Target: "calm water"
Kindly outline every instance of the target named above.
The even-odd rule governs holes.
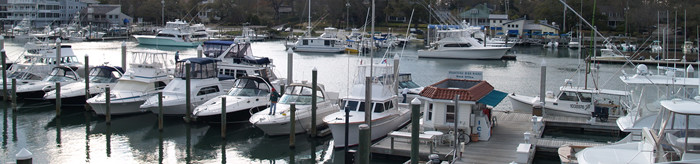
[[[221,132],[219,126],[184,124],[181,118],[169,118],[165,120],[164,130],[159,132],[156,115],[150,113],[113,118],[111,126],[106,124],[103,117],[97,117],[92,113],[81,108],[65,108],[60,117],[56,117],[55,108],[47,102],[20,102],[19,112],[12,112],[5,103],[0,102],[2,121],[2,144],[0,163],[15,161],[15,155],[20,149],[25,148],[34,153],[34,162],[41,163],[188,163],[287,163],[293,161],[300,163],[324,162],[329,163],[342,163],[343,159],[342,150],[332,149],[332,137],[318,138],[308,138],[305,133],[297,135],[297,146],[293,149],[288,148],[288,136],[270,137],[248,124],[232,124],[227,127],[227,140],[220,139]],[[517,60],[509,61],[456,60],[448,59],[418,59],[415,54],[417,47],[407,47],[399,65],[401,72],[413,74],[414,81],[420,85],[429,85],[446,78],[448,71],[456,70],[467,71],[483,71],[485,79],[498,90],[528,95],[534,95],[539,92],[540,64],[545,60],[547,67],[547,90],[556,91],[563,83],[565,79],[578,79],[581,61],[577,59],[578,52],[564,48],[556,50],[549,50],[538,47],[516,47],[511,53],[517,56]],[[294,80],[311,80],[311,69],[318,68],[319,83],[324,84],[328,92],[339,92],[341,97],[347,93],[348,83],[354,79],[354,67],[362,60],[369,61],[366,57],[350,54],[331,54],[293,53]],[[84,55],[89,55],[91,65],[106,63],[120,66],[121,41],[66,43],[72,45],[76,55],[82,60]],[[280,77],[287,77],[287,56],[283,45],[284,41],[253,42],[253,51],[256,56],[270,57],[277,67],[275,73]],[[599,69],[601,80],[597,82],[601,88],[620,88],[623,84],[617,79],[621,65],[600,65]],[[132,41],[126,43],[129,51],[160,51],[168,53],[171,59],[176,51],[180,51],[181,58],[196,56],[196,50],[192,48],[178,48],[147,46],[140,46]],[[10,59],[16,59],[23,50],[20,43],[6,42],[6,49]],[[379,163],[397,163],[406,159],[372,159]],[[509,100],[505,99],[496,109],[501,110],[511,110]],[[381,61],[381,53],[377,53],[374,60]],[[625,71],[632,72],[629,66]]]

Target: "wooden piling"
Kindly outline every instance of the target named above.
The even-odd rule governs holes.
[[[420,161],[419,154],[419,132],[420,124],[419,126],[420,118],[420,107],[421,101],[416,98],[414,98],[411,102],[411,126],[411,155],[410,153],[411,159],[411,164],[418,164],[419,159]]]
[[[158,123],[159,131],[162,131],[163,129],[163,104],[162,97],[163,99],[163,94],[162,92],[158,92],[158,106],[159,110],[158,115]]]
[[[295,118],[296,106],[294,102],[293,101],[290,105],[290,131],[289,138],[290,138],[289,142],[289,146],[290,148],[294,148],[295,146],[295,126],[296,122]]]
[[[17,85],[16,87],[16,82],[17,82],[15,78],[12,78],[12,96],[11,94],[12,98],[11,101],[12,101],[12,105],[13,111],[17,111],[18,110],[17,107],[17,98],[16,89]]]
[[[203,54],[203,49],[202,45],[198,45],[197,50],[196,48],[197,52],[197,56],[198,58],[202,58]]]
[[[56,82],[55,85],[55,91],[56,101],[55,99],[56,106],[55,104],[56,110],[56,116],[60,116],[61,114],[61,98],[60,96],[61,84],[60,82]]]
[[[105,95],[106,101],[105,99],[106,105],[105,103],[106,111],[106,124],[111,124],[111,119],[110,102],[111,97],[110,88],[108,87],[106,88],[105,89]]]
[[[370,164],[370,145],[371,143],[370,128],[368,124],[362,124],[358,126],[360,138],[359,139],[360,143],[359,144],[359,163],[362,164]]]
[[[226,110],[226,98],[227,97],[223,96],[221,98],[222,105],[221,103],[221,136],[222,138],[226,138],[226,128],[227,122],[226,124],[227,119]]]
[[[89,75],[90,68],[89,67],[89,58],[87,54],[84,57],[84,73],[85,79],[84,77],[85,85],[85,98],[86,100],[90,98],[89,83],[90,80]]]
[[[123,70],[126,70],[126,56],[127,52],[126,43],[124,42],[122,42],[121,47],[121,66]]]
[[[1,60],[2,68],[3,85],[3,92],[2,90],[3,101],[7,101],[7,74],[6,69],[7,71],[6,58],[6,52],[3,48],[1,51],[0,49],[0,56]]]
[[[315,68],[313,68],[312,73],[312,95],[311,104],[311,127],[310,136],[315,137],[317,136],[316,114],[317,112],[317,89],[318,91],[317,84],[317,69]]]
[[[190,75],[191,67],[191,63],[189,60],[185,62],[185,66],[186,86],[186,105],[186,118],[187,122],[191,121],[191,112],[192,114],[191,108],[192,104],[191,103],[191,79]]]

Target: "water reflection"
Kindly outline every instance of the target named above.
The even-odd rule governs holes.
[[[8,109],[3,106],[3,130],[2,134],[3,138],[2,145],[3,150],[7,150],[6,146],[8,142],[7,143],[8,136],[7,138],[8,124]]]
[[[61,147],[61,121],[60,116],[55,116],[60,119],[56,119],[55,123],[56,129],[56,145],[57,147]]]
[[[91,112],[87,111],[83,111],[85,112],[82,112],[85,118],[84,121],[85,119],[84,125],[85,123],[85,156],[86,154],[85,162],[90,162],[90,132],[91,116]]]

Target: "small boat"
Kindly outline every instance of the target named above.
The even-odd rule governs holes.
[[[384,80],[376,80],[371,83],[372,97],[370,102],[365,102],[365,83],[364,78],[358,78],[355,81],[348,96],[341,99],[341,109],[323,118],[323,122],[327,123],[332,133],[334,143],[334,147],[343,147],[346,145],[345,140],[345,128],[347,125],[349,129],[347,134],[348,146],[359,145],[359,131],[358,126],[365,123],[365,112],[371,111],[371,139],[374,140],[387,135],[391,131],[395,130],[404,125],[410,120],[411,111],[406,105],[399,105],[398,97],[393,88],[393,81],[388,78],[384,78]],[[393,66],[389,65],[374,65],[375,74],[383,75],[392,74]],[[365,74],[370,72],[370,65],[360,65],[358,69],[358,77],[366,77]],[[365,103],[372,103],[372,109],[365,109]],[[346,124],[346,116],[348,118],[349,124]],[[348,110],[349,116],[343,111]]]
[[[247,122],[251,115],[268,107],[270,102],[269,99],[269,95],[273,86],[266,80],[261,77],[251,76],[237,78],[233,87],[229,90],[227,94],[215,97],[196,107],[192,112],[193,121],[215,123],[220,122],[222,112],[226,113],[226,118],[229,123]],[[222,97],[226,97],[225,111],[222,111]]]
[[[269,115],[271,109],[268,108],[251,116],[249,120],[253,125],[261,129],[268,135],[285,135],[290,133],[290,104],[295,103],[295,133],[301,133],[310,131],[312,124],[311,118],[312,114],[311,108],[312,90],[312,84],[304,82],[302,83],[292,83],[286,88],[283,95],[278,103],[277,103],[275,112],[273,115]],[[317,85],[316,122],[314,123],[318,126],[324,124],[323,119],[326,116],[339,110],[340,109],[336,102],[338,94],[326,92],[323,85]]]
[[[105,91],[105,88],[111,88],[117,83],[118,79],[122,77],[124,71],[121,67],[115,66],[109,66],[103,65],[94,67],[90,70],[89,77],[89,86],[88,90],[90,94],[89,97],[92,97],[96,95]],[[84,105],[87,99],[85,95],[86,94],[85,89],[86,86],[84,81],[79,81],[65,85],[62,84],[60,92],[61,100],[61,105],[74,106]],[[44,99],[54,103],[56,98],[55,90],[53,90],[48,92],[44,95]]]
[[[324,33],[319,37],[304,36],[300,38],[293,44],[288,46],[295,52],[316,52],[333,53],[337,53],[345,51],[345,46],[344,42],[336,37],[338,31],[336,28],[328,27],[324,29]]]
[[[439,30],[437,35],[443,36],[431,48],[423,50],[418,50],[417,54],[419,58],[439,58],[462,59],[501,59],[511,47],[488,47],[481,44],[477,40],[470,36],[471,31],[463,29],[454,29],[452,30]]]
[[[167,84],[167,86],[161,91],[163,94],[162,98],[163,112],[164,115],[184,115],[187,113],[186,94],[186,63],[191,63],[190,76],[190,87],[191,99],[190,97],[191,106],[190,110],[206,101],[223,94],[231,87],[226,88],[221,84],[227,81],[232,84],[225,86],[232,86],[233,82],[233,77],[223,77],[224,80],[220,80],[218,72],[217,64],[220,60],[209,58],[190,58],[186,59],[182,59],[176,63],[175,78]],[[158,95],[155,95],[148,98],[140,107],[144,110],[148,110],[157,114],[160,112]]]
[[[568,43],[568,47],[571,49],[577,49],[582,48],[582,47],[581,43],[580,43],[578,38],[572,38],[570,42]]]
[[[663,51],[663,46],[662,48],[661,44],[659,40],[654,40],[650,46],[649,47],[653,53],[659,53]]]
[[[248,38],[252,41],[261,41],[266,39],[269,37],[265,34],[257,34],[253,29],[246,27],[244,27],[241,32],[242,32],[240,37],[239,35],[238,37]]]
[[[564,86],[561,86],[559,94],[555,98],[551,91],[548,91],[545,98],[544,111],[548,115],[553,115],[579,117],[584,117],[589,118],[595,116],[603,121],[607,121],[608,117],[611,116],[616,118],[625,114],[630,105],[623,102],[629,101],[630,93],[625,91],[591,88],[576,87],[572,86],[572,81],[566,78]],[[532,113],[533,105],[540,103],[540,97],[538,96],[532,97],[513,93],[508,95],[511,100],[512,106],[514,111],[522,113]]]
[[[206,30],[206,27],[203,25],[205,24],[197,23],[199,24],[194,24],[189,27],[192,29],[192,35],[190,39],[198,41],[211,39],[209,34]]]
[[[35,100],[42,100],[46,92],[53,90],[58,82],[68,85],[72,83],[76,82],[81,79],[79,75],[74,71],[78,68],[74,67],[64,66],[56,66],[47,77],[40,81],[36,82],[32,82],[24,84],[17,86],[16,91],[17,96],[24,99]]]
[[[165,53],[133,52],[133,60],[129,65],[128,69],[124,75],[118,80],[109,95],[105,93],[101,93],[91,98],[86,101],[98,115],[106,115],[106,96],[110,96],[110,106],[112,115],[119,115],[145,112],[138,107],[145,102],[147,98],[151,97],[164,88],[169,81],[173,78],[167,67]]]
[[[192,47],[196,47],[202,43],[198,41],[193,41],[192,36],[192,30],[187,22],[176,19],[175,21],[171,21],[167,22],[165,27],[159,32],[155,35],[133,35],[138,40],[139,44],[147,45],[164,46],[169,46]]]

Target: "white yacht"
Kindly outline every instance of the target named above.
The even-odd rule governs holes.
[[[265,34],[257,34],[255,30],[248,27],[244,27],[241,32],[242,32],[240,36],[238,37],[243,37],[243,38],[247,37],[248,38],[252,41],[261,41],[268,38],[269,37]]]
[[[90,94],[89,97],[92,97],[100,93],[104,92],[105,88],[110,88],[116,84],[119,78],[121,78],[124,71],[121,67],[115,66],[108,66],[104,65],[94,67],[90,70],[89,77],[89,86],[88,90]],[[61,104],[69,106],[74,105],[77,106],[86,104],[85,88],[85,81],[79,81],[66,85],[62,84],[60,93],[61,95]],[[44,99],[54,103],[56,98],[55,90],[53,90],[48,92],[44,95]]]
[[[374,140],[387,135],[390,132],[407,123],[410,119],[411,112],[406,105],[399,106],[398,97],[394,90],[394,86],[393,81],[388,78],[384,80],[374,80],[371,84],[372,95],[371,102],[365,102],[365,78],[370,72],[370,65],[360,65],[358,69],[358,79],[355,80],[353,85],[349,94],[341,100],[341,109],[332,114],[325,117],[323,121],[328,124],[333,136],[334,143],[334,147],[345,147],[345,126],[349,126],[348,137],[348,146],[358,145],[359,141],[359,131],[358,126],[365,123],[365,112],[371,111],[371,139]],[[391,74],[393,70],[392,66],[388,65],[374,65],[374,73],[380,75]],[[345,124],[346,120],[346,112],[343,110],[349,110],[349,124]],[[370,110],[365,108],[365,103],[372,103]]]
[[[221,97],[225,97],[226,99],[225,110],[227,122],[232,123],[247,122],[251,115],[268,107],[270,102],[269,99],[269,95],[273,87],[268,81],[261,77],[256,76],[237,77],[233,87],[229,90],[227,94],[215,97],[196,107],[193,111],[193,121],[216,123],[221,121],[222,107]]]
[[[596,56],[592,57],[592,60],[625,60],[629,58],[629,57],[623,54],[618,53],[619,51],[617,48],[617,46],[615,46],[611,43],[606,43],[605,46],[605,48],[603,48],[599,51],[601,51],[600,56]]]
[[[663,46],[662,48],[661,44],[659,40],[654,40],[650,46],[649,44],[649,47],[653,53],[659,53],[663,51]]]
[[[190,89],[191,97],[190,101],[192,105],[190,109],[192,110],[197,106],[213,98],[224,94],[233,84],[233,78],[223,78],[227,80],[219,80],[218,75],[217,63],[220,61],[212,58],[189,58],[187,59],[182,59],[176,63],[175,78],[167,84],[167,85],[162,91],[163,95],[162,99],[163,109],[163,115],[185,115],[187,112],[186,107],[186,76],[185,71],[187,71],[185,66],[187,62],[191,64],[190,75]],[[148,98],[140,107],[144,110],[149,110],[154,113],[158,114],[160,112],[159,107],[158,96],[155,95]],[[227,85],[223,85],[222,83],[231,83]],[[227,88],[223,86],[230,86]]]
[[[319,37],[311,37],[309,33],[308,35],[300,38],[293,44],[288,46],[295,52],[317,52],[336,53],[345,51],[345,45],[343,41],[337,38],[337,34],[338,30],[336,28],[328,27],[324,29],[324,33]]]
[[[139,113],[144,112],[138,107],[145,102],[147,98],[154,95],[165,87],[167,83],[171,81],[173,77],[169,71],[164,53],[134,52],[132,57],[133,61],[130,64],[125,74],[117,82],[110,93],[110,111],[112,115]],[[98,115],[106,115],[106,93],[101,93],[86,101]]]
[[[312,123],[311,119],[312,113],[311,109],[312,89],[312,85],[306,81],[301,83],[293,83],[286,87],[284,93],[277,104],[274,115],[269,115],[271,109],[268,108],[251,116],[249,120],[253,125],[261,129],[268,135],[285,135],[290,133],[290,113],[291,103],[295,103],[296,112],[295,113],[295,133],[303,133],[311,130]],[[324,117],[337,111],[340,109],[336,102],[338,94],[334,93],[326,92],[323,85],[318,85],[316,96],[317,97],[316,104],[317,108],[316,113],[316,120],[315,124],[318,126],[324,124],[323,119]]]
[[[201,42],[192,40],[192,31],[189,24],[187,22],[177,19],[171,22],[167,22],[165,27],[159,32],[155,35],[133,35],[138,40],[139,44],[147,45],[166,46],[194,47],[195,47],[201,44]]]
[[[699,99],[691,100],[674,99],[672,100],[665,100],[660,102],[661,108],[659,115],[656,119],[656,126],[642,129],[642,139],[639,141],[592,147],[586,148],[575,154],[577,162],[582,164],[613,163],[696,163],[700,162],[700,151],[697,149],[700,144],[700,136],[698,132],[699,124],[688,124],[692,120],[696,120],[700,119],[700,112],[696,108],[700,106]],[[680,128],[667,128],[670,127],[675,127],[680,124]]]
[[[74,71],[78,68],[73,67],[63,66],[58,66],[53,69],[49,75],[42,80],[37,82],[32,82],[20,85],[17,86],[16,91],[17,96],[24,99],[35,100],[42,100],[45,93],[54,89],[56,84],[55,83],[59,82],[63,85],[68,85],[72,83],[76,82],[81,79],[79,75]]]
[[[197,23],[199,24],[194,24],[190,26],[190,28],[192,31],[191,39],[198,41],[211,39],[209,34],[206,30],[206,27],[203,25],[205,24]]]
[[[27,49],[20,57],[15,64],[11,65],[8,71],[7,84],[7,88],[10,89],[12,84],[11,79],[16,78],[18,85],[39,81],[47,77],[56,65],[56,48],[48,46],[46,47],[40,46],[33,49]],[[73,68],[77,72],[79,76],[83,76],[83,64],[79,62],[77,57],[74,54],[71,45],[62,45],[60,49],[61,53],[61,57],[60,61],[61,65]],[[0,77],[0,91],[1,89],[2,80]]]
[[[558,95],[555,98],[551,91],[548,91],[545,98],[544,111],[542,111],[548,115],[557,115],[577,117],[586,117],[597,116],[593,114],[601,114],[599,118],[606,122],[608,116],[619,117],[624,114],[629,107],[629,104],[625,104],[625,102],[629,102],[630,97],[630,93],[625,91],[603,89],[576,87],[572,86],[571,80],[567,79],[565,81],[566,85],[562,86]],[[508,95],[511,100],[512,106],[514,111],[522,113],[532,113],[532,108],[534,104],[540,103],[540,96],[526,96],[513,93]]]
[[[451,30],[439,30],[438,33],[440,39],[436,42],[434,44],[431,48],[423,50],[418,50],[417,54],[419,58],[440,58],[463,59],[501,59],[511,47],[489,47],[482,44],[476,39],[470,36],[471,30],[465,29],[453,29]]]

